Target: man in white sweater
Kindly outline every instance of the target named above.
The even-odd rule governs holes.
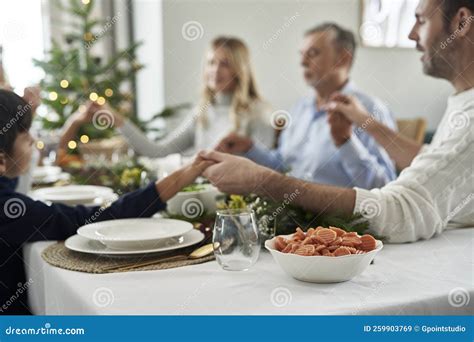
[[[366,190],[358,188],[348,189],[309,183],[289,177],[255,164],[247,159],[214,152],[202,152],[200,157],[214,160],[216,164],[208,168],[204,174],[221,190],[231,193],[246,193],[253,192],[280,200],[297,189],[299,194],[292,203],[317,212],[347,213],[360,212],[368,219],[374,232],[387,238],[394,243],[411,242],[420,239],[428,239],[441,232],[448,227],[474,227],[474,62],[474,2],[470,0],[421,0],[416,11],[416,22],[409,37],[417,43],[417,49],[423,53],[422,60],[424,72],[431,76],[448,80],[455,88],[456,94],[449,98],[446,112],[430,145],[421,146],[398,134],[372,118],[354,97],[335,95],[327,109],[342,114],[374,137],[403,171],[398,178],[380,189]]]

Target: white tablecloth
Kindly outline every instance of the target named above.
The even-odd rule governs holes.
[[[38,242],[25,247],[25,263],[27,267],[27,277],[33,280],[30,290],[30,304],[36,314],[92,314],[242,314],[246,315],[263,314],[273,315],[288,314],[316,315],[325,314],[373,314],[377,315],[436,314],[472,314],[474,298],[473,271],[473,229],[448,231],[433,239],[410,244],[386,245],[370,266],[359,276],[348,282],[333,284],[316,284],[297,281],[284,274],[268,252],[262,252],[258,263],[248,272],[235,272],[223,271],[215,261],[203,264],[167,270],[133,272],[98,275],[69,271],[51,266],[41,259],[41,251],[52,242]]]

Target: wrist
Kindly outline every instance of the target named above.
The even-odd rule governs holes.
[[[172,173],[164,178],[160,180],[156,181],[155,186],[158,193],[162,202],[166,202],[181,190],[182,186],[180,186],[179,181],[181,177],[182,171],[181,169]]]

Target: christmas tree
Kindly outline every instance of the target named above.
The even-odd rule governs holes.
[[[64,12],[69,13],[72,18],[68,27],[64,28],[64,34],[61,42],[52,40],[52,49],[47,53],[45,61],[34,60],[35,64],[44,70],[45,77],[40,84],[43,91],[43,102],[51,112],[47,115],[39,118],[42,123],[43,129],[57,129],[62,127],[69,116],[78,110],[84,110],[84,105],[88,100],[96,102],[101,105],[106,103],[122,114],[130,118],[143,127],[133,112],[133,94],[129,91],[135,74],[144,67],[135,60],[135,52],[140,43],[135,43],[123,50],[117,52],[105,60],[103,56],[94,55],[91,48],[101,40],[112,33],[112,27],[118,19],[118,15],[103,21],[93,17],[94,0],[70,0],[67,6],[58,1],[54,3]],[[97,128],[90,124],[81,128],[80,136],[85,135],[92,139],[109,137],[112,133],[110,129]]]

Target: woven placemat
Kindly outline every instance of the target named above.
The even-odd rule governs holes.
[[[65,269],[75,271],[100,274],[101,273],[113,273],[133,271],[160,270],[198,264],[210,261],[215,259],[214,255],[210,255],[202,258],[163,262],[154,265],[144,266],[126,270],[117,269],[109,270],[110,268],[126,264],[150,261],[154,260],[159,261],[159,256],[155,255],[148,255],[136,257],[111,257],[88,254],[72,251],[66,248],[63,242],[58,242],[46,248],[42,253],[42,258],[48,263],[54,266]],[[184,249],[180,254],[186,252]]]

